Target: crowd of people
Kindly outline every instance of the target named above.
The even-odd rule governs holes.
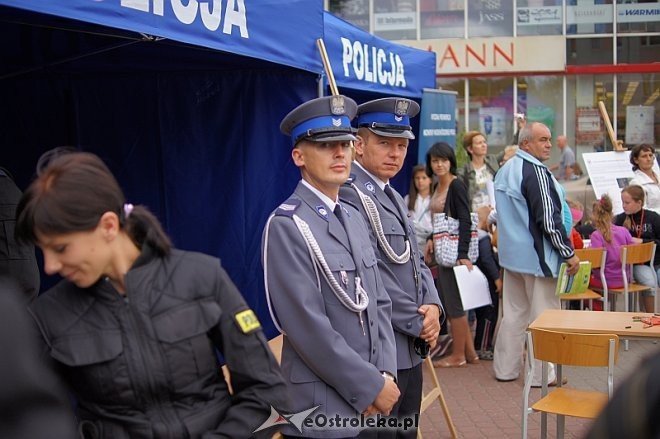
[[[3,169],[0,178],[12,200],[16,243],[28,270],[6,269],[15,276],[2,282],[17,297],[1,307],[21,337],[6,339],[11,330],[3,327],[2,351],[13,352],[19,339],[26,353],[14,355],[12,400],[25,393],[23,407],[36,406],[34,422],[3,423],[2,437],[175,438],[271,436],[280,424],[286,437],[417,437],[417,424],[397,421],[418,419],[422,393],[422,361],[432,355],[435,367],[455,369],[491,359],[497,381],[515,381],[521,374],[525,328],[545,309],[561,307],[554,287],[561,262],[571,274],[578,269],[576,226],[583,218],[581,204],[568,205],[560,180],[572,179],[575,157],[563,135],[556,140],[562,153],[557,179],[546,164],[552,149],[550,128],[539,122],[520,123],[516,145],[497,157],[489,154],[486,136],[478,131],[467,132],[462,141],[470,160],[459,169],[453,147],[442,141],[429,147],[425,163],[414,167],[409,192],[405,199],[389,183],[401,171],[413,132],[410,120],[421,110],[416,102],[402,98],[383,98],[359,104],[342,95],[313,99],[295,108],[281,121],[280,130],[291,139],[290,155],[302,177],[294,190],[269,216],[262,234],[262,257],[266,297],[274,324],[284,334],[280,365],[271,352],[257,318],[215,257],[174,249],[158,220],[145,206],[127,203],[116,179],[98,156],[86,152],[51,151],[39,160],[37,176],[22,196]],[[630,153],[635,179],[620,193],[624,212],[614,217],[611,198],[604,196],[592,205],[590,245],[608,249],[604,276],[612,287],[621,286],[619,248],[629,243],[660,242],[660,182],[653,170],[654,150],[643,144]],[[464,308],[453,266],[482,270],[488,281],[491,304],[472,310]],[[434,240],[434,214],[457,220],[457,240],[451,264],[440,264]],[[653,266],[633,266],[632,276],[650,289],[643,294],[642,308],[651,313],[660,270],[660,251]],[[42,250],[46,275],[60,274],[63,280],[36,299],[34,244]],[[474,233],[478,240],[478,258],[469,253]],[[302,413],[299,422],[282,422],[284,415]],[[228,383],[219,367],[223,362],[231,374]],[[495,335],[500,301],[504,316]],[[384,424],[365,424],[365,419],[385,419]],[[591,283],[598,287],[601,276],[595,272]],[[549,367],[549,382],[555,382],[554,368]],[[532,383],[539,386],[541,366]],[[0,406],[9,408],[9,402],[0,396]]]

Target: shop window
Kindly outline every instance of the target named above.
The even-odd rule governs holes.
[[[417,19],[416,0],[379,0],[374,2],[374,34],[385,39],[392,40],[404,40],[417,39]]]
[[[582,65],[605,64],[613,64],[613,40],[610,36],[605,38],[581,38],[567,39],[566,42],[567,51],[566,56],[566,61],[568,65]]]
[[[469,80],[470,95],[469,100],[469,129],[481,131],[486,136],[489,147],[489,152],[501,152],[505,146],[513,143],[513,77],[494,78],[475,78]]]
[[[639,37],[617,37],[617,64],[623,63],[630,64],[656,62],[660,60],[659,54],[660,50],[660,37],[643,36]]]
[[[612,146],[607,137],[606,129],[600,115],[597,101],[603,101],[608,112],[610,119],[614,121],[613,106],[614,99],[613,86],[613,75],[580,75],[567,77],[567,111],[566,115],[567,121],[575,121],[567,124],[567,137],[576,147],[576,156],[581,157],[581,153],[608,150],[612,150]]]
[[[369,0],[328,0],[328,11],[337,16],[368,32],[370,31],[369,24]]]
[[[617,78],[618,95],[617,100],[618,111],[617,124],[617,137],[623,139],[626,145],[630,146],[641,143],[656,144],[660,136],[660,76],[652,74],[619,74]]]
[[[464,86],[465,80],[457,78],[439,78],[436,82],[438,89],[453,91],[457,92],[456,101],[456,112],[455,119],[457,123],[456,131],[458,133],[466,131],[465,118],[465,88]]]
[[[476,37],[513,36],[513,0],[475,0],[468,2],[468,34],[469,38]]]
[[[633,33],[660,32],[660,1],[656,0],[641,0],[637,1],[625,0],[617,0],[617,33]]]
[[[420,34],[422,39],[445,38],[463,38],[465,34],[464,13],[464,0],[420,0]]]
[[[518,36],[541,35],[562,35],[562,25],[563,9],[561,0],[518,0],[516,8],[516,23]]]
[[[612,0],[594,0],[587,2],[579,0],[567,0],[567,13],[566,11],[567,34],[590,34],[613,33],[613,7]]]

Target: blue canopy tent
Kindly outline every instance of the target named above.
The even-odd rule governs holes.
[[[388,96],[400,96],[415,99],[420,105],[424,88],[435,88],[435,73],[436,57],[435,52],[421,50],[393,43],[370,34],[331,14],[324,12],[324,40],[335,79],[340,93],[350,96],[359,103]],[[407,193],[413,167],[417,162],[417,141],[413,140],[410,145],[402,171],[392,180],[392,184],[403,194]],[[412,119],[413,129],[417,134],[419,130],[419,117]]]
[[[173,0],[56,1],[30,0],[0,0],[0,34],[4,43],[0,50],[0,164],[12,171],[20,187],[25,187],[33,176],[38,156],[56,146],[68,145],[99,154],[115,173],[130,202],[147,205],[161,220],[176,246],[219,256],[232,279],[261,318],[268,333],[273,333],[264,298],[260,259],[261,232],[269,212],[290,193],[300,176],[289,157],[290,141],[278,131],[279,120],[294,106],[318,95],[318,78],[322,68],[315,42],[323,34],[322,1],[292,0],[287,2],[230,0],[216,3]],[[41,286],[50,286],[54,281],[44,279]]]

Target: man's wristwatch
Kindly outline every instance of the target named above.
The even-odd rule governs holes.
[[[384,378],[389,379],[396,383],[396,379],[395,378],[391,373],[386,371],[382,371],[381,374]]]

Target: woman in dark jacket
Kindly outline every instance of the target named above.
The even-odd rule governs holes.
[[[17,236],[22,242],[35,242],[43,250],[45,271],[49,274],[59,273],[65,279],[37,299],[31,310],[53,364],[78,401],[81,436],[87,438],[155,438],[248,437],[270,416],[271,406],[286,411],[286,389],[277,364],[268,347],[258,321],[216,259],[205,255],[173,249],[157,219],[144,207],[127,204],[117,182],[103,162],[94,154],[77,152],[57,155],[48,162],[24,194],[17,209]],[[214,348],[221,352],[231,373],[232,396],[223,377]]]
[[[459,236],[457,265],[466,265],[470,271],[473,266],[468,256],[471,231],[471,220],[467,189],[465,185],[456,175],[456,159],[452,148],[444,142],[440,142],[431,146],[426,157],[427,175],[436,175],[438,182],[430,203],[431,214],[442,213],[459,221]],[[470,333],[466,314],[463,308],[453,268],[449,267],[438,266],[437,288],[446,313],[450,321],[453,344],[452,354],[443,360],[433,363],[437,367],[462,367],[469,363],[478,363],[479,359]],[[427,245],[427,255],[433,252],[433,244],[430,240]]]

